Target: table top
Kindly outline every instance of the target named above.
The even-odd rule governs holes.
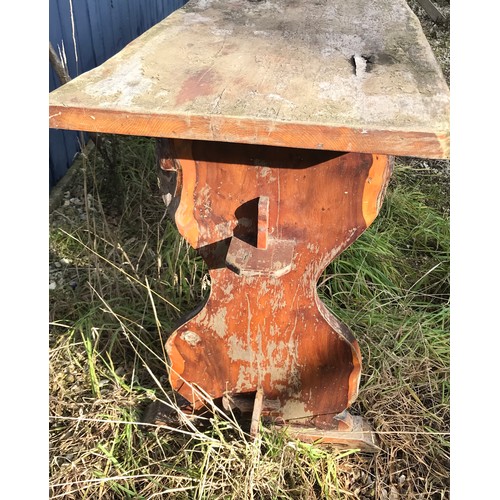
[[[449,89],[417,19],[404,0],[191,0],[98,67],[76,78],[49,94],[50,126],[54,128],[157,137],[180,138],[435,158],[447,158],[449,154]]]

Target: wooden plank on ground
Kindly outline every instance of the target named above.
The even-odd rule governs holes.
[[[431,0],[416,0],[422,7],[426,12],[432,20],[438,23],[443,23],[445,19],[444,15],[440,11]]]

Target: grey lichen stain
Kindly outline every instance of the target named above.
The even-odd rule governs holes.
[[[215,312],[210,311],[209,312],[205,306],[196,317],[196,322],[201,328],[211,332],[215,332],[218,337],[223,338],[226,336],[227,332],[226,317],[227,311],[226,307],[222,307],[218,308]]]
[[[269,167],[265,165],[265,161],[263,160],[259,160],[258,163],[261,166],[259,174],[261,178],[267,178],[267,182],[272,182],[276,180],[276,178],[273,174],[273,170]],[[256,163],[257,165],[257,160]]]
[[[281,415],[285,420],[290,419],[303,417],[312,416],[312,412],[307,410],[304,402],[298,400],[290,399],[286,401],[286,402],[282,408],[282,413]]]
[[[218,336],[222,338],[226,336],[227,332],[227,328],[226,319],[227,309],[224,307],[222,307],[217,310],[217,312],[212,315],[211,320],[211,325],[213,329]]]
[[[247,366],[242,364],[240,367],[237,380],[236,385],[233,390],[237,392],[250,388],[251,386],[252,375],[248,369]]]
[[[211,23],[212,19],[206,16],[201,15],[196,13],[189,13],[189,12],[183,15],[183,24],[186,26],[196,25],[203,24],[207,24]]]
[[[291,271],[292,267],[292,266],[291,262],[285,264],[279,261],[274,261],[273,266],[273,270],[276,277],[280,277],[285,275],[289,273]]]
[[[270,303],[272,312],[275,313],[280,309],[286,308],[287,304],[285,298],[284,291],[282,287],[277,287],[274,291],[271,298],[270,299]]]
[[[280,340],[276,342],[271,341],[267,343],[267,347],[265,357],[269,365],[269,372],[273,382],[290,382],[294,365],[296,346],[296,341],[291,337],[288,342]]]
[[[188,330],[185,330],[180,336],[181,339],[192,346],[196,346],[201,340],[201,339],[198,334],[192,331]]]
[[[232,361],[243,361],[252,362],[253,358],[253,353],[249,346],[236,335],[231,335],[228,340],[228,355]]]
[[[135,55],[120,64],[111,75],[108,76],[88,85],[86,89],[87,94],[100,98],[102,107],[126,108],[130,106],[136,98],[142,97],[151,87],[153,83],[150,78],[145,77],[143,67],[143,62],[140,55]]]
[[[227,283],[223,290],[224,294],[229,300],[232,299],[232,291],[233,293],[234,284],[231,282],[227,282]]]
[[[210,215],[212,209],[211,190],[209,185],[205,184],[199,191],[198,194],[196,204],[201,216],[206,217]]]
[[[218,241],[225,239],[232,236],[233,234],[236,223],[235,221],[230,220],[218,223],[213,227],[213,232]]]
[[[307,244],[307,250],[311,253],[318,254],[319,252],[319,246],[317,243],[313,243],[311,242]]]
[[[285,299],[284,291],[281,280],[275,276],[270,276],[266,279],[262,280],[257,291],[257,297],[259,301],[264,301],[267,307],[268,303],[271,307],[271,311],[274,315],[279,309],[285,308],[287,305]]]

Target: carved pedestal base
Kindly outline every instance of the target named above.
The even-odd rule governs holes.
[[[173,140],[159,142],[161,178],[168,191],[164,196],[170,203],[179,231],[207,262],[211,280],[211,291],[208,301],[171,334],[166,346],[170,361],[169,376],[173,388],[188,401],[195,411],[203,408],[208,400],[221,400],[224,405],[244,412],[247,398],[252,408],[255,393],[263,394],[261,414],[283,424],[293,423],[292,431],[301,437],[320,436],[327,441],[339,437],[338,433],[349,431],[357,443],[363,430],[358,420],[348,422],[345,411],[357,397],[361,367],[361,356],[357,342],[349,329],[329,312],[317,295],[316,284],[325,267],[369,226],[378,213],[391,171],[391,160],[388,156],[235,144]],[[299,420],[307,423],[308,430],[295,428]]]

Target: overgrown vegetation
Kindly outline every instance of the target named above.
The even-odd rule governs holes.
[[[55,286],[50,295],[50,498],[80,499],[153,498],[207,499],[249,498],[262,499],[449,499],[449,230],[448,163],[398,158],[381,213],[369,230],[326,269],[318,283],[318,292],[327,306],[349,326],[359,341],[364,360],[360,394],[351,411],[370,420],[378,434],[382,451],[375,455],[337,451],[328,446],[308,445],[289,438],[285,432],[263,428],[256,443],[250,440],[233,418],[217,413],[208,427],[179,418],[184,424],[170,428],[140,424],[142,412],[150,402],[159,399],[176,407],[165,371],[164,340],[182,314],[194,308],[208,294],[210,286],[204,263],[180,236],[167,215],[157,187],[153,140],[140,138],[111,137],[116,167],[111,172],[94,148],[88,152],[59,206],[50,216],[51,277]]]
[[[264,432],[256,445],[244,437],[236,422],[218,415],[208,432],[188,426],[177,430],[138,425],[144,407],[155,398],[171,401],[162,346],[179,315],[194,308],[208,292],[209,286],[203,261],[186,245],[167,216],[156,185],[153,141],[116,137],[119,153],[116,174],[122,179],[123,193],[118,198],[96,151],[89,155],[65,203],[51,215],[51,258],[60,265],[58,284],[51,292],[50,366],[51,450],[52,498],[148,498],[169,493],[180,498],[381,498],[397,492],[404,498],[442,498],[448,490],[449,416],[449,261],[449,228],[446,195],[433,188],[444,183],[443,172],[428,170],[433,182],[404,163],[398,163],[380,216],[368,231],[325,270],[318,287],[321,298],[356,333],[365,359],[360,396],[351,411],[371,420],[382,442],[382,452],[375,456],[339,453],[327,447],[312,446],[293,441],[280,432]]]

